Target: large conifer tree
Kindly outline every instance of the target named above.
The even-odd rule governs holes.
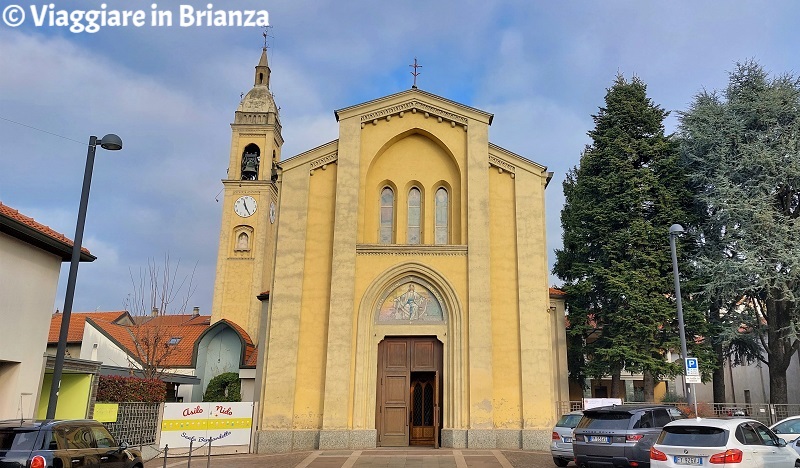
[[[704,215],[696,227],[700,248],[697,265],[708,280],[703,288],[705,295],[722,309],[728,306],[721,319],[733,319],[731,330],[745,333],[731,339],[747,344],[750,337],[764,349],[765,357],[756,346],[755,357],[769,365],[771,403],[788,403],[786,372],[793,354],[800,348],[797,326],[800,315],[800,161],[800,79],[789,74],[770,79],[761,66],[751,60],[738,65],[730,75],[729,84],[722,95],[712,92],[701,92],[681,120],[684,159]],[[732,348],[734,362],[753,358],[746,345]]]
[[[581,338],[584,344],[583,354],[587,357],[583,373],[591,377],[612,376],[611,396],[626,397],[619,380],[622,369],[645,374],[645,397],[652,402],[654,380],[680,373],[681,366],[666,359],[666,351],[680,349],[674,300],[668,230],[670,224],[687,222],[691,197],[679,168],[677,144],[664,134],[663,122],[668,113],[647,97],[645,84],[635,77],[630,81],[619,75],[605,97],[605,106],[594,116],[595,128],[588,133],[593,142],[585,150],[578,165],[569,172],[564,183],[566,202],[561,215],[563,231],[563,249],[556,251],[555,274],[565,281],[564,288],[568,294],[570,333]],[[695,345],[692,336],[703,334],[702,323],[687,300],[685,312],[690,345]],[[706,356],[704,345],[696,345],[693,354]],[[581,373],[573,368],[572,375]]]

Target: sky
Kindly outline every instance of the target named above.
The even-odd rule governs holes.
[[[263,46],[262,28],[251,26],[180,26],[180,8],[208,11],[209,0],[2,0],[0,26],[0,201],[73,239],[89,136],[116,133],[124,140],[122,151],[97,150],[83,244],[98,260],[80,265],[73,311],[121,310],[137,288],[135,278],[152,263],[163,269],[166,255],[178,279],[190,277],[194,288],[186,304],[210,315],[221,217],[221,192],[230,150],[230,126],[241,95],[253,87],[253,72]],[[798,73],[800,2],[719,0],[702,1],[478,1],[231,0],[211,2],[213,10],[265,10],[268,16],[271,87],[279,108],[284,138],[283,159],[338,138],[334,110],[411,88],[413,58],[421,65],[418,88],[494,114],[490,141],[546,167],[555,174],[546,191],[547,243],[550,266],[561,243],[562,183],[567,172],[577,165],[595,115],[617,74],[643,79],[654,102],[672,113],[665,122],[668,134],[676,131],[679,111],[686,109],[698,91],[724,88],[736,63],[753,58],[772,74]],[[141,26],[102,27],[95,33],[70,31],[70,26],[49,25],[49,17],[78,10],[143,10],[148,20]],[[153,10],[173,12],[172,26],[150,26],[149,15]],[[63,264],[54,309],[62,309],[69,262]],[[21,6],[26,17],[21,26],[9,27],[16,18],[12,6]],[[44,9],[44,23],[35,24]]]

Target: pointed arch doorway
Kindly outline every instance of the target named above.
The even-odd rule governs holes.
[[[401,336],[399,337],[387,337],[378,344],[378,370],[376,408],[377,445],[385,447],[399,447],[413,445],[439,447],[441,423],[441,413],[443,345],[436,337],[418,336]]]

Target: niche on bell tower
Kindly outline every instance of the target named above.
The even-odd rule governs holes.
[[[234,227],[232,239],[233,244],[232,247],[234,257],[252,257],[253,245],[252,246],[253,238],[253,230],[252,226],[242,225]]]
[[[241,168],[241,180],[258,180],[259,167],[260,163],[260,148],[256,145],[251,143],[245,147],[242,157]]]

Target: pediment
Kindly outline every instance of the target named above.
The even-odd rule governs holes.
[[[490,125],[493,118],[492,114],[447,99],[437,95],[416,89],[412,89],[335,111],[337,120],[356,117],[360,120],[362,127],[368,123],[374,123],[379,119],[389,119],[395,115],[405,113],[423,113],[449,122],[453,125],[467,126],[470,120],[477,120]]]

